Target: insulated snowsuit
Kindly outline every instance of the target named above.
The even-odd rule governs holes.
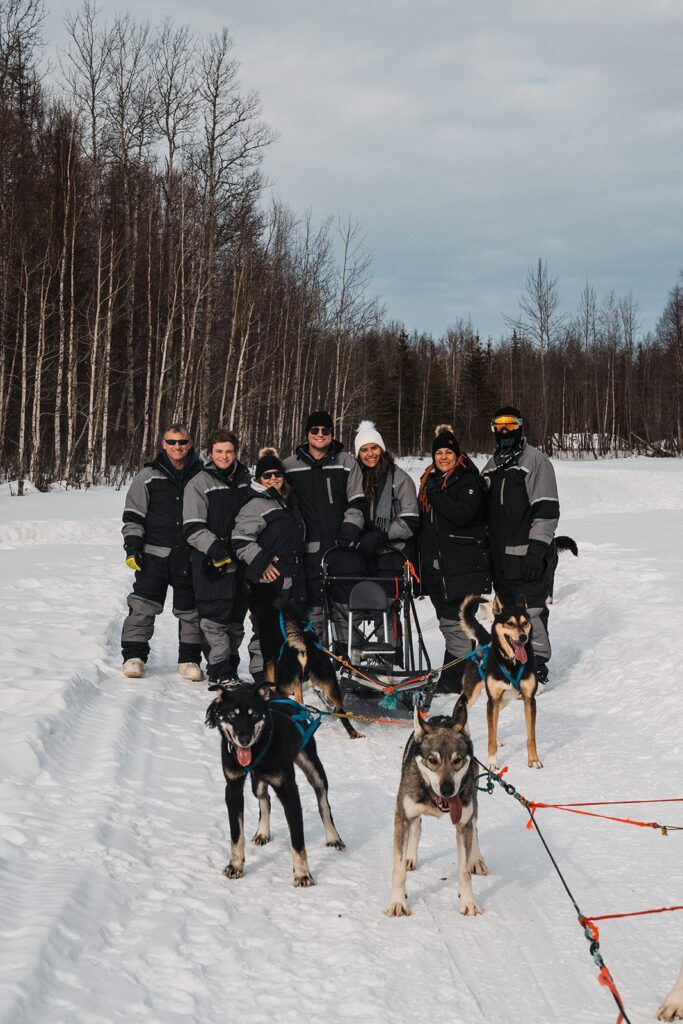
[[[343,450],[341,443],[333,440],[326,456],[318,461],[310,455],[308,443],[300,444],[293,455],[284,460],[285,478],[296,494],[306,528],[304,562],[307,614],[322,637],[322,599],[320,577],[321,559],[326,550],[333,546],[345,524],[356,528],[359,538],[363,529],[368,505],[363,490],[361,471],[355,458]],[[330,560],[330,568],[335,575],[347,574],[352,575],[362,572],[362,559],[356,551],[336,551]]]
[[[292,490],[287,499],[273,487],[265,488],[257,483],[252,483],[250,500],[239,510],[232,533],[232,545],[238,558],[246,567],[246,574],[249,585],[250,607],[252,611],[281,595],[304,608],[306,597],[303,563],[305,527],[296,496]],[[252,620],[253,636],[249,646],[251,675],[258,681],[262,678],[263,666],[258,633],[258,619],[255,615]],[[274,582],[261,582],[261,575],[274,560],[280,575]]]
[[[435,609],[446,647],[446,660],[463,657],[470,652],[472,644],[459,623],[459,606],[468,594],[486,593],[491,587],[490,553],[485,525],[485,503],[483,482],[474,464],[468,458],[465,467],[457,467],[444,483],[444,475],[434,468],[427,481],[426,494],[432,509],[421,513],[420,554],[420,571],[423,592],[429,596]],[[457,665],[450,674],[455,687],[459,688],[463,665]]]
[[[175,471],[164,453],[160,453],[135,476],[126,494],[122,532],[127,553],[143,552],[142,570],[135,573],[133,589],[127,600],[129,612],[123,624],[121,645],[123,660],[138,658],[147,662],[156,615],[162,613],[169,585],[173,591],[173,613],[179,620],[178,663],[199,662],[201,658],[201,642],[190,568],[190,551],[183,537],[182,522],[182,502],[185,488],[201,469],[201,463],[195,451],[191,449],[181,472]]]
[[[209,647],[208,667],[210,680],[214,681],[234,674],[240,645],[244,635],[244,579],[234,558],[222,575],[212,570],[210,552],[214,544],[231,553],[230,537],[237,514],[249,497],[250,474],[244,466],[236,460],[228,470],[219,470],[212,462],[205,466],[186,489],[183,504],[183,532],[188,543],[192,548],[192,573],[201,630]]]
[[[519,595],[525,596],[534,631],[532,642],[536,655],[547,662],[551,652],[547,631],[548,612],[547,605],[551,598],[557,556],[554,539],[560,515],[557,485],[553,466],[545,454],[525,442],[517,458],[499,468],[492,457],[481,472],[487,489],[487,515],[492,551],[494,588],[503,602],[512,604]],[[544,569],[540,578],[529,582],[521,578],[521,566],[531,544],[542,553]]]

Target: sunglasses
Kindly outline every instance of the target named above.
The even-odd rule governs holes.
[[[522,426],[523,422],[521,418],[512,416],[501,416],[491,421],[491,428],[492,432],[506,432],[515,430]]]
[[[272,471],[267,471],[261,474],[262,479],[266,479],[279,478],[283,477],[283,472],[276,470],[270,470]]]
[[[331,428],[323,427],[311,427],[308,432],[313,435],[317,435],[328,436],[332,434]]]
[[[190,443],[189,439],[164,439],[164,443],[168,445],[173,446],[178,445],[182,447],[186,446]]]

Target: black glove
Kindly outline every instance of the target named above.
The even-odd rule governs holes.
[[[127,567],[134,571],[141,571],[144,563],[144,542],[142,538],[132,537],[124,539],[124,547],[126,554],[126,558],[125,562]]]
[[[443,479],[443,474],[436,474],[432,472],[427,478],[425,490],[429,493],[441,490]]]
[[[358,546],[361,532],[358,527],[350,523],[344,522],[342,525],[335,542],[338,547],[350,549]]]
[[[531,541],[528,546],[528,550],[522,561],[521,572],[521,579],[526,582],[532,582],[541,578],[545,571],[546,566],[545,559],[546,545],[539,541]]]
[[[366,558],[372,555],[379,546],[387,542],[387,536],[386,532],[377,528],[372,528],[361,536],[358,546],[361,552]]]
[[[208,575],[219,576],[225,575],[228,571],[233,562],[233,558],[222,541],[217,540],[212,543],[209,549],[207,558],[204,563],[204,567],[205,571]]]

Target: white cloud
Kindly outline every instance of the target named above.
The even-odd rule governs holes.
[[[136,15],[158,21],[167,14],[199,31],[217,30],[228,19],[245,85],[261,92],[265,117],[280,134],[265,162],[276,193],[300,211],[311,206],[317,216],[351,210],[361,221],[375,260],[375,284],[382,292],[390,315],[439,333],[456,317],[470,315],[483,334],[498,336],[503,326],[501,311],[513,313],[528,268],[540,256],[547,258],[570,307],[588,276],[601,291],[635,292],[647,325],[652,325],[683,265],[683,6],[676,0],[575,0],[563,5],[540,0],[430,0],[420,5],[402,0],[328,1],[233,0],[229,8],[209,0],[195,2],[190,20],[185,5],[136,0]]]

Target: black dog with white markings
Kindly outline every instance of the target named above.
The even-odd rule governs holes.
[[[209,687],[220,691],[206,711],[206,725],[220,730],[223,774],[226,780],[225,796],[231,835],[230,860],[223,873],[229,878],[241,878],[244,872],[245,850],[244,821],[244,786],[247,775],[251,776],[252,789],[259,802],[259,824],[252,841],[259,846],[270,841],[270,802],[268,786],[272,787],[283,806],[290,833],[295,887],[305,887],[315,884],[309,869],[305,847],[302,808],[293,765],[298,765],[315,791],[327,845],[343,851],[345,846],[334,824],[328,799],[328,783],[324,768],[318,756],[314,736],[309,737],[302,750],[302,735],[290,716],[295,709],[271,703],[272,689],[266,684],[237,684],[233,683]]]

